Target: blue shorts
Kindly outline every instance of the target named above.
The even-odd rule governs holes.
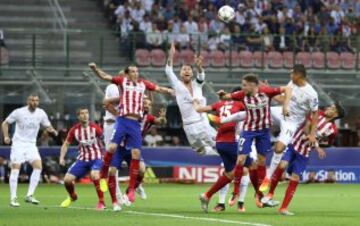
[[[294,147],[290,144],[291,145],[288,145],[282,158],[283,161],[287,161],[289,165],[288,164],[287,172],[290,176],[293,173],[301,177],[304,171],[305,170],[309,159],[295,151]]]
[[[139,122],[135,120],[130,119],[123,117],[117,117],[115,126],[114,127],[114,131],[111,138],[111,142],[114,143],[118,144],[118,145],[125,140],[126,140],[127,148],[132,149],[134,148],[139,149],[141,148],[142,142],[141,126]]]
[[[238,147],[238,143],[236,142],[217,142],[216,144],[216,148],[224,164],[225,172],[231,172],[234,168],[236,164],[237,160]],[[252,162],[252,159],[248,156],[246,159],[244,166],[247,167],[251,166]]]
[[[271,151],[270,130],[268,129],[263,129],[265,130],[255,131],[243,131],[241,134],[239,142],[239,147],[238,154],[245,155],[249,155],[251,151],[251,146],[254,140],[255,140],[255,144],[257,151],[257,153],[264,156]]]
[[[102,160],[100,159],[95,159],[97,160],[87,161],[77,160],[72,164],[67,173],[68,173],[74,176],[78,179],[84,177],[89,171],[98,170],[100,171],[102,167]]]
[[[112,160],[110,164],[111,167],[115,167],[119,170],[122,169],[122,162],[125,160],[129,167],[132,159],[131,150],[121,146],[118,146],[117,150],[116,151],[113,155]]]
[[[231,172],[235,166],[236,165],[237,157],[237,153],[238,143],[236,142],[217,142],[216,144],[216,148],[224,164],[225,172]]]

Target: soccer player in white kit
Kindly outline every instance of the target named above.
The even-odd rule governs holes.
[[[169,51],[169,55],[165,71],[170,84],[175,91],[177,103],[181,113],[183,124],[183,128],[191,147],[200,154],[205,155],[217,155],[217,154],[213,147],[215,147],[215,140],[216,132],[214,128],[210,126],[209,122],[205,113],[198,113],[193,106],[193,100],[195,99],[199,100],[201,106],[206,106],[206,100],[203,95],[202,88],[204,84],[205,76],[204,70],[202,66],[202,57],[195,57],[195,60],[198,72],[196,79],[192,80],[193,71],[190,65],[184,65],[181,67],[180,74],[181,80],[179,80],[173,71],[173,59],[175,52],[175,47],[173,42]]]
[[[289,104],[289,116],[282,118],[280,124],[280,134],[276,143],[270,166],[267,171],[266,176],[259,188],[260,192],[264,192],[268,190],[270,185],[270,179],[273,173],[280,162],[284,150],[291,141],[293,136],[297,130],[304,122],[310,111],[311,119],[311,130],[308,135],[309,142],[314,145],[316,141],[316,135],[318,116],[318,95],[314,88],[306,81],[306,70],[303,64],[296,64],[291,71],[291,80],[288,85],[292,90],[292,95]]]
[[[36,146],[36,139],[41,125],[46,128],[47,131],[57,136],[57,131],[52,126],[45,111],[38,107],[39,103],[39,97],[35,94],[31,94],[27,99],[27,105],[23,107],[14,110],[2,123],[2,130],[5,144],[10,144],[11,140],[9,136],[9,125],[15,122],[16,124],[15,131],[12,140],[11,152],[10,156],[11,164],[11,171],[9,180],[10,190],[10,206],[15,207],[19,207],[20,205],[17,199],[17,187],[20,168],[22,163],[27,162],[31,163],[33,170],[30,179],[28,191],[24,202],[35,204],[39,204],[39,201],[34,198],[33,195],[40,179],[42,168],[42,164],[38,149]]]

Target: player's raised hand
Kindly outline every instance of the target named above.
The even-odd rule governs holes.
[[[316,149],[318,153],[318,155],[320,159],[324,159],[326,157],[326,153],[325,150],[319,147],[316,148]]]
[[[176,51],[175,45],[174,42],[171,42],[170,51],[169,49],[169,54],[172,58],[173,57]]]
[[[93,62],[89,63],[88,66],[89,66],[91,70],[95,71],[97,69],[97,65]]]
[[[4,143],[8,145],[12,142],[11,141],[10,137],[4,137]]]
[[[195,60],[195,64],[197,68],[200,72],[203,71],[203,56],[199,55],[200,56],[195,55],[194,60]]]
[[[65,162],[64,158],[60,158],[59,160],[59,164],[62,166],[65,166]]]
[[[227,93],[223,90],[219,90],[217,93],[217,95],[221,98],[223,98],[226,94]]]
[[[310,133],[307,137],[309,141],[311,146],[315,146],[316,142],[317,142],[316,137],[315,135],[311,134]]]

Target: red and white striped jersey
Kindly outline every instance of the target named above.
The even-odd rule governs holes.
[[[141,126],[142,136],[144,137],[147,132],[155,123],[155,117],[153,115],[146,113],[145,113],[142,121],[141,122]]]
[[[281,88],[279,87],[273,88],[275,87],[260,86],[258,93],[254,96],[250,96],[246,95],[244,91],[240,91],[231,93],[231,99],[241,101],[244,103],[246,110],[246,117],[244,121],[243,128],[244,131],[257,131],[269,128],[271,127],[270,104],[271,98],[277,95],[281,94]]]
[[[101,159],[102,155],[101,148],[102,148],[101,143],[101,139],[103,132],[100,126],[94,123],[90,122],[87,127],[82,127],[80,123],[78,123],[71,128],[68,134],[67,139],[67,143],[72,144],[76,138],[78,144],[79,151],[77,159],[84,161],[89,161],[97,159]]]
[[[317,126],[317,140],[328,138],[332,139],[336,136],[337,132],[337,128],[334,122],[332,122],[326,121],[326,118],[322,112],[320,112],[319,115]],[[312,149],[306,134],[304,132],[305,122],[298,130],[295,134],[293,138],[292,144],[294,148],[294,150],[298,152],[302,155],[306,157],[308,157],[310,152]]]
[[[125,116],[129,114],[134,114],[143,117],[143,113],[144,111],[143,106],[144,94],[145,90],[155,90],[156,85],[148,81],[143,79],[139,79],[135,82],[131,81],[130,79],[123,75],[119,75],[112,78],[112,83],[116,84],[119,87],[120,93],[119,112],[119,116]]]

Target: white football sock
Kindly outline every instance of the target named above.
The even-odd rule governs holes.
[[[30,179],[29,187],[28,191],[27,196],[31,196],[33,195],[38,184],[39,183],[42,169],[33,169]]]
[[[10,191],[10,198],[12,199],[16,197],[18,180],[19,173],[19,169],[12,169],[10,175],[9,181]]]
[[[266,178],[271,179],[272,176],[274,172],[278,166],[280,162],[283,155],[283,153],[275,153],[274,151],[271,161],[271,163],[268,169],[267,170],[266,174]]]
[[[118,197],[122,196],[122,193],[119,185],[118,172],[117,170],[116,172],[115,178],[116,182],[116,196]]]
[[[225,201],[227,193],[229,189],[230,184],[227,184],[227,185],[220,189],[219,192],[219,199],[218,203],[223,204],[225,204]]]
[[[250,181],[250,179],[249,175],[245,175],[247,176],[243,176],[240,183],[240,192],[238,201],[243,202],[244,202],[247,191],[248,185]]]

